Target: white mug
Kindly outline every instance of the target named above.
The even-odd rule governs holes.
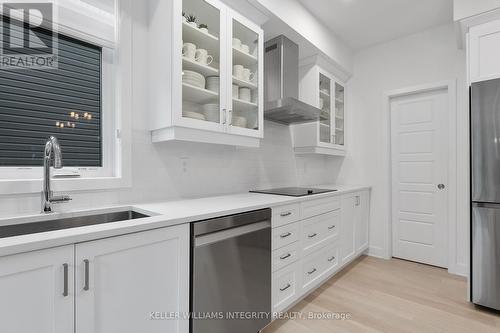
[[[251,100],[251,89],[246,87],[243,87],[239,89],[239,99],[243,100],[244,101],[250,102]]]
[[[233,47],[237,49],[241,49],[242,44],[241,40],[237,38],[233,38],[232,41]]]
[[[248,45],[244,44],[242,44],[241,47],[241,51],[245,53],[249,53],[249,49],[250,50]]]
[[[242,79],[246,81],[252,81],[254,77],[255,74],[250,71],[250,69],[246,68],[244,68],[242,72]]]
[[[232,87],[232,97],[236,99],[239,99],[239,86],[235,84],[233,84]]]
[[[196,60],[196,45],[192,43],[184,43],[183,45],[182,52],[183,56],[192,60]]]
[[[210,55],[208,55],[208,51],[204,49],[197,49],[195,53],[196,61],[202,64],[207,65],[211,64],[213,61],[213,57]]]
[[[233,68],[233,74],[236,78],[241,79],[243,79],[244,66],[240,65],[234,65]]]

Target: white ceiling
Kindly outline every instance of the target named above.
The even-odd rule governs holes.
[[[453,0],[299,0],[303,5],[332,31],[354,49],[358,50],[369,46],[415,33],[432,27],[453,22]]]

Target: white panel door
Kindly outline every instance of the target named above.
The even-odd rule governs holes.
[[[392,162],[392,196],[393,256],[405,259],[443,267],[447,267],[447,227],[448,205],[446,184],[448,169],[448,96],[447,89],[408,95],[391,100]]]
[[[182,317],[188,310],[189,278],[189,225],[173,227],[109,238],[76,245],[76,325],[76,333],[108,333],[112,332],[127,333],[187,333],[189,328],[189,320],[178,320],[173,317],[169,319],[162,315],[156,318],[154,313],[178,314]]]
[[[73,332],[74,326],[74,308],[73,267],[74,245],[61,247],[15,255],[0,257],[0,333],[64,333]]]

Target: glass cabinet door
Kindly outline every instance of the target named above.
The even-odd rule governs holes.
[[[224,83],[221,79],[224,75],[223,65],[225,61],[222,48],[223,42],[224,14],[215,2],[202,0],[182,0],[182,7],[182,117],[183,121],[195,127],[220,129],[223,122],[222,106],[225,97],[224,92]]]
[[[345,136],[344,131],[345,133],[344,118],[345,94],[345,87],[338,83],[335,83],[335,122],[334,120],[335,125],[335,129],[334,144],[341,145],[343,146],[345,144],[344,140]]]
[[[330,78],[321,73],[319,75],[319,107],[321,111],[319,126],[319,138],[321,143],[332,143],[333,136],[332,123],[332,117],[331,94],[331,87],[332,83]]]
[[[260,68],[263,64],[259,63],[259,57],[262,45],[261,36],[257,31],[253,29],[241,19],[233,17],[231,18],[232,34],[232,38],[230,42],[232,69],[231,92],[230,123],[232,133],[238,133],[261,132],[261,123],[262,119],[259,112],[262,98],[262,93],[259,78]]]

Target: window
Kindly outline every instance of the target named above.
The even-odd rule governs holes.
[[[70,37],[59,35],[58,44],[59,65],[57,69],[0,69],[0,167],[35,167],[43,165],[43,148],[48,135],[55,135],[59,140],[63,150],[63,166],[68,167],[103,167],[102,98],[102,62],[103,52],[102,48]]]

